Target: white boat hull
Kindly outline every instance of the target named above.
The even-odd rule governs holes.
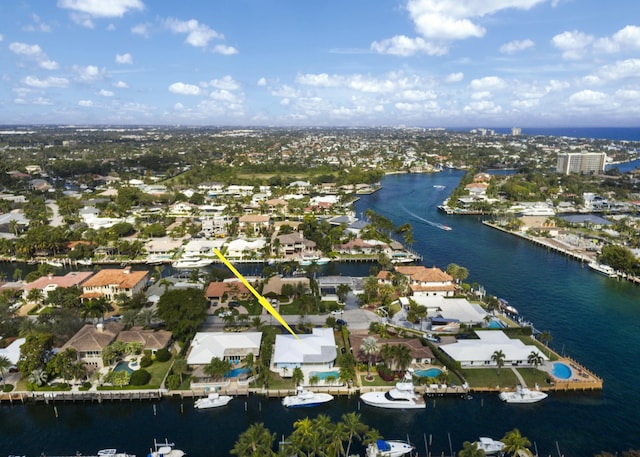
[[[366,448],[366,457],[401,457],[413,451],[414,447],[410,444],[403,441],[383,440],[376,440],[376,443],[372,443]]]
[[[283,406],[290,408],[295,408],[314,407],[332,401],[334,397],[332,395],[325,393],[315,393],[308,391],[300,391],[297,395],[287,396],[283,398],[282,402]]]
[[[385,396],[385,392],[368,392],[361,395],[360,398],[362,402],[370,406],[391,409],[422,409],[426,408],[426,403],[421,399],[400,399],[390,400]]]
[[[506,403],[521,404],[535,403],[543,400],[548,397],[547,393],[536,390],[530,390],[526,388],[522,388],[518,387],[515,391],[504,391],[499,394],[499,398]]]
[[[226,395],[217,395],[217,393],[215,397],[209,396],[210,397],[201,398],[195,401],[194,406],[197,409],[208,409],[220,407],[225,406],[234,398]]]
[[[484,451],[485,456],[489,456],[499,454],[505,446],[503,442],[499,441],[486,437],[480,437],[476,444],[478,449],[480,449]]]

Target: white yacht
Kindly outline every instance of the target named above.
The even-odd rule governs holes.
[[[480,437],[478,441],[476,442],[477,448],[483,450],[485,456],[489,456],[498,454],[501,452],[505,445],[503,442],[499,441],[486,437]]]
[[[421,395],[416,394],[412,379],[411,371],[407,371],[402,381],[396,383],[395,387],[386,392],[369,392],[365,393],[360,396],[361,400],[366,404],[370,406],[393,409],[422,409],[426,408],[426,403]]]
[[[332,401],[334,397],[327,393],[315,393],[311,391],[303,389],[302,387],[298,387],[297,394],[295,395],[284,397],[282,401],[283,406],[290,408],[312,407]]]
[[[209,259],[205,259],[197,257],[184,257],[172,263],[172,266],[177,269],[185,269],[202,268],[210,265],[214,262]]]
[[[617,277],[618,275],[614,268],[608,265],[603,264],[593,261],[588,264],[589,268],[603,275],[608,277],[613,278]]]
[[[374,443],[369,444],[366,450],[366,457],[401,457],[413,451],[414,446],[406,442],[402,441],[386,440],[379,439]]]
[[[206,397],[200,398],[195,401],[194,407],[198,409],[208,409],[227,405],[233,398],[232,396],[224,395],[220,395],[217,393],[211,393]]]
[[[537,385],[535,390],[531,390],[526,387],[518,385],[515,391],[504,391],[499,394],[499,398],[503,401],[507,403],[518,403],[522,404],[527,403],[534,403],[542,400],[547,398],[548,394],[537,389]]]

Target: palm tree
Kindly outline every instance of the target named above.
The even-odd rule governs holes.
[[[296,386],[301,385],[304,380],[304,374],[301,369],[300,367],[295,367],[292,373],[292,374],[291,378],[294,386]]]
[[[360,350],[365,356],[368,362],[367,377],[369,380],[371,377],[371,365],[373,361],[375,356],[380,352],[380,348],[376,339],[372,336],[368,336],[363,339],[362,344]]]
[[[528,363],[534,365],[534,368],[536,368],[544,362],[544,360],[542,356],[539,352],[535,351],[532,351],[529,355],[527,361],[528,359]]]
[[[182,384],[183,374],[188,370],[188,366],[185,357],[181,355],[177,355],[174,360],[171,368],[173,373],[179,376]]]
[[[346,451],[343,455],[349,456],[349,453],[353,438],[361,439],[361,433],[366,432],[367,426],[362,423],[360,414],[354,412],[350,412],[342,415],[342,422],[344,426],[344,430],[348,436],[348,443]]]
[[[411,364],[413,358],[411,354],[411,349],[407,346],[403,344],[398,344],[393,347],[393,355],[395,366],[399,371],[403,371],[407,369]]]
[[[8,369],[12,366],[12,364],[8,357],[4,356],[5,355],[0,355],[0,374],[2,378],[2,383],[4,387],[5,383],[5,374]]]
[[[272,434],[267,428],[265,428],[263,423],[258,423],[252,425],[245,431],[239,437],[230,453],[242,457],[253,457],[272,456],[276,455],[272,448],[275,437],[275,433]]]
[[[311,375],[309,378],[309,384],[312,385],[316,385],[318,384],[320,379],[318,375]]]
[[[257,330],[259,330],[263,323],[260,317],[261,316],[254,316],[251,320],[251,325]]]
[[[527,448],[531,446],[531,442],[525,437],[521,435],[520,431],[516,427],[511,431],[507,432],[501,440],[505,445],[503,449],[504,452],[513,456],[517,456],[520,450],[528,450]]]
[[[32,384],[39,386],[41,386],[47,382],[48,376],[46,372],[43,368],[35,368],[28,376],[27,381]]]
[[[459,451],[458,456],[461,457],[485,457],[485,451],[478,448],[478,444],[476,442],[472,443],[466,440],[463,444],[463,449]]]
[[[538,337],[543,344],[548,348],[548,346],[549,342],[553,339],[551,334],[548,330],[544,330]]]
[[[255,371],[256,367],[255,358],[254,354],[251,352],[244,357],[243,362],[244,366],[248,369],[250,370],[251,375],[252,379],[255,375]]]
[[[500,374],[500,370],[501,368],[504,364],[505,355],[502,350],[495,350],[490,359],[496,363],[497,367],[498,377]]]

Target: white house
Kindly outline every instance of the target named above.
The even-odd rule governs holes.
[[[226,360],[232,363],[238,363],[250,353],[253,353],[256,358],[259,356],[262,332],[246,332],[238,333],[216,332],[198,332],[192,340],[187,360],[187,365],[208,365],[214,357],[222,360]]]
[[[491,358],[496,351],[501,351],[504,355],[504,365],[524,365],[529,366],[528,357],[533,352],[539,354],[544,361],[549,360],[547,356],[534,345],[527,345],[518,339],[510,339],[504,332],[495,330],[475,331],[479,339],[474,339],[460,340],[452,344],[444,344],[439,347],[463,367],[475,367],[496,366],[496,362]]]
[[[311,334],[302,334],[298,335],[299,339],[290,334],[280,334],[276,336],[273,355],[271,363],[271,370],[278,373],[284,377],[291,376],[294,368],[299,367],[306,371],[309,370],[325,370],[333,367],[337,356],[336,343],[332,328],[314,328]]]

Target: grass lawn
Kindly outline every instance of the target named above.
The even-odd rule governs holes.
[[[113,386],[99,386],[97,390],[131,390],[156,389],[160,388],[161,383],[169,369],[172,363],[172,358],[169,361],[163,362],[154,361],[153,364],[144,369],[151,374],[151,378],[148,384],[141,386],[135,386],[129,385],[121,387]]]
[[[500,372],[499,376],[496,368],[491,368],[463,369],[462,372],[470,387],[502,386],[501,387],[515,386],[518,382],[518,381],[515,375],[510,369],[503,367]]]

